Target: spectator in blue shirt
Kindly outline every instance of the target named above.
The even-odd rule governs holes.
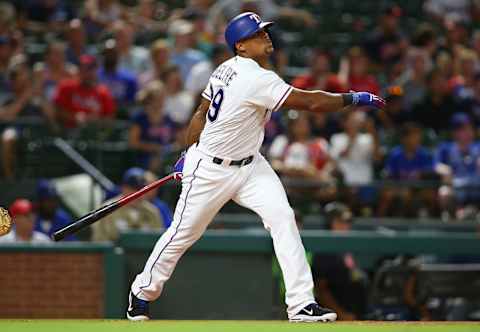
[[[37,185],[36,192],[36,211],[35,230],[50,236],[57,230],[71,223],[72,219],[68,213],[59,206],[59,199],[57,191],[53,184],[49,181],[44,179],[40,179]],[[69,241],[75,241],[79,239],[74,235],[70,235],[64,240]]]
[[[194,25],[188,21],[179,19],[172,23],[169,31],[174,40],[174,45],[170,57],[170,62],[179,67],[183,82],[186,82],[188,76],[194,65],[207,60],[205,54],[193,48],[196,43],[194,35]]]
[[[170,225],[173,219],[172,212],[168,204],[159,198],[159,187],[149,192],[145,195],[148,200],[157,208],[160,214],[163,224],[164,228],[167,229]],[[146,171],[144,175],[147,185],[157,180],[159,178],[152,172]]]
[[[435,168],[433,156],[426,148],[422,146],[422,131],[421,127],[413,123],[407,123],[402,127],[401,134],[402,144],[392,149],[387,157],[384,171],[386,179],[405,184],[409,181],[430,180],[435,176]],[[428,202],[423,206],[428,206],[432,213],[435,208],[435,191],[429,188],[421,189],[415,189],[410,186],[402,186],[400,187],[396,186],[388,186],[382,191],[378,209],[378,215],[383,216],[388,215],[391,210],[396,207],[399,209],[398,213],[401,214],[411,215],[415,211],[414,202]],[[413,200],[414,193],[419,199]],[[394,203],[399,200],[399,204]]]
[[[472,120],[466,113],[457,113],[452,116],[451,122],[453,133],[453,141],[445,142],[438,147],[436,156],[439,164],[446,167],[449,178],[446,185],[441,188],[439,192],[440,196],[440,202],[444,212],[448,213],[445,217],[455,214],[459,218],[463,218],[466,206],[476,204],[480,198],[480,143],[475,140],[475,133]],[[458,210],[456,211],[455,205],[457,205]]]
[[[156,80],[147,84],[147,86],[138,93],[137,99],[144,108],[133,115],[131,121],[131,126],[129,130],[129,146],[137,151],[138,165],[154,172],[159,171],[162,165],[162,161],[165,154],[169,152],[170,144],[174,141],[176,125],[164,115],[164,106],[166,95],[164,84],[160,81]]]
[[[116,46],[116,42],[114,39],[110,39],[105,42],[103,53],[103,65],[99,71],[98,77],[100,82],[104,84],[108,87],[116,101],[117,105],[126,106],[134,102],[137,91],[137,81],[134,74],[124,69],[123,70],[118,68],[118,51]]]

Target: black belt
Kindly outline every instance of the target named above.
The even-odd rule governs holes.
[[[250,156],[239,160],[232,160],[229,165],[230,166],[244,166],[250,164],[253,160],[253,155]],[[219,157],[214,157],[212,161],[213,161],[213,163],[220,165],[224,162],[224,159],[218,158]]]

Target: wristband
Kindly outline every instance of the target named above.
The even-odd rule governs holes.
[[[354,98],[353,93],[342,93],[343,102],[343,106],[345,107],[353,104],[354,102]]]

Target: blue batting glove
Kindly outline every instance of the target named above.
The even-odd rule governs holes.
[[[377,109],[381,109],[385,107],[386,105],[386,101],[381,98],[373,94],[366,92],[354,92],[352,95],[353,99],[352,101],[352,105],[359,106],[367,106],[372,107]]]
[[[173,169],[174,173],[174,179],[177,180],[181,180],[183,175],[183,170],[185,158],[185,152],[186,151],[182,152],[180,157],[174,165]]]

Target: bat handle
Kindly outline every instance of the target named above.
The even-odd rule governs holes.
[[[118,207],[119,204],[118,201],[107,205],[95,211],[91,212],[87,214],[77,221],[66,226],[53,233],[52,238],[55,241],[59,241],[70,235],[75,233],[88,226],[110,213]]]
[[[173,173],[150,184],[135,192],[123,197],[118,200],[111,203],[87,214],[78,220],[58,230],[52,234],[52,239],[55,241],[59,241],[70,235],[71,235],[90,225],[109,214],[118,208],[132,201],[168,181],[172,179],[177,178],[178,174],[177,173]]]

